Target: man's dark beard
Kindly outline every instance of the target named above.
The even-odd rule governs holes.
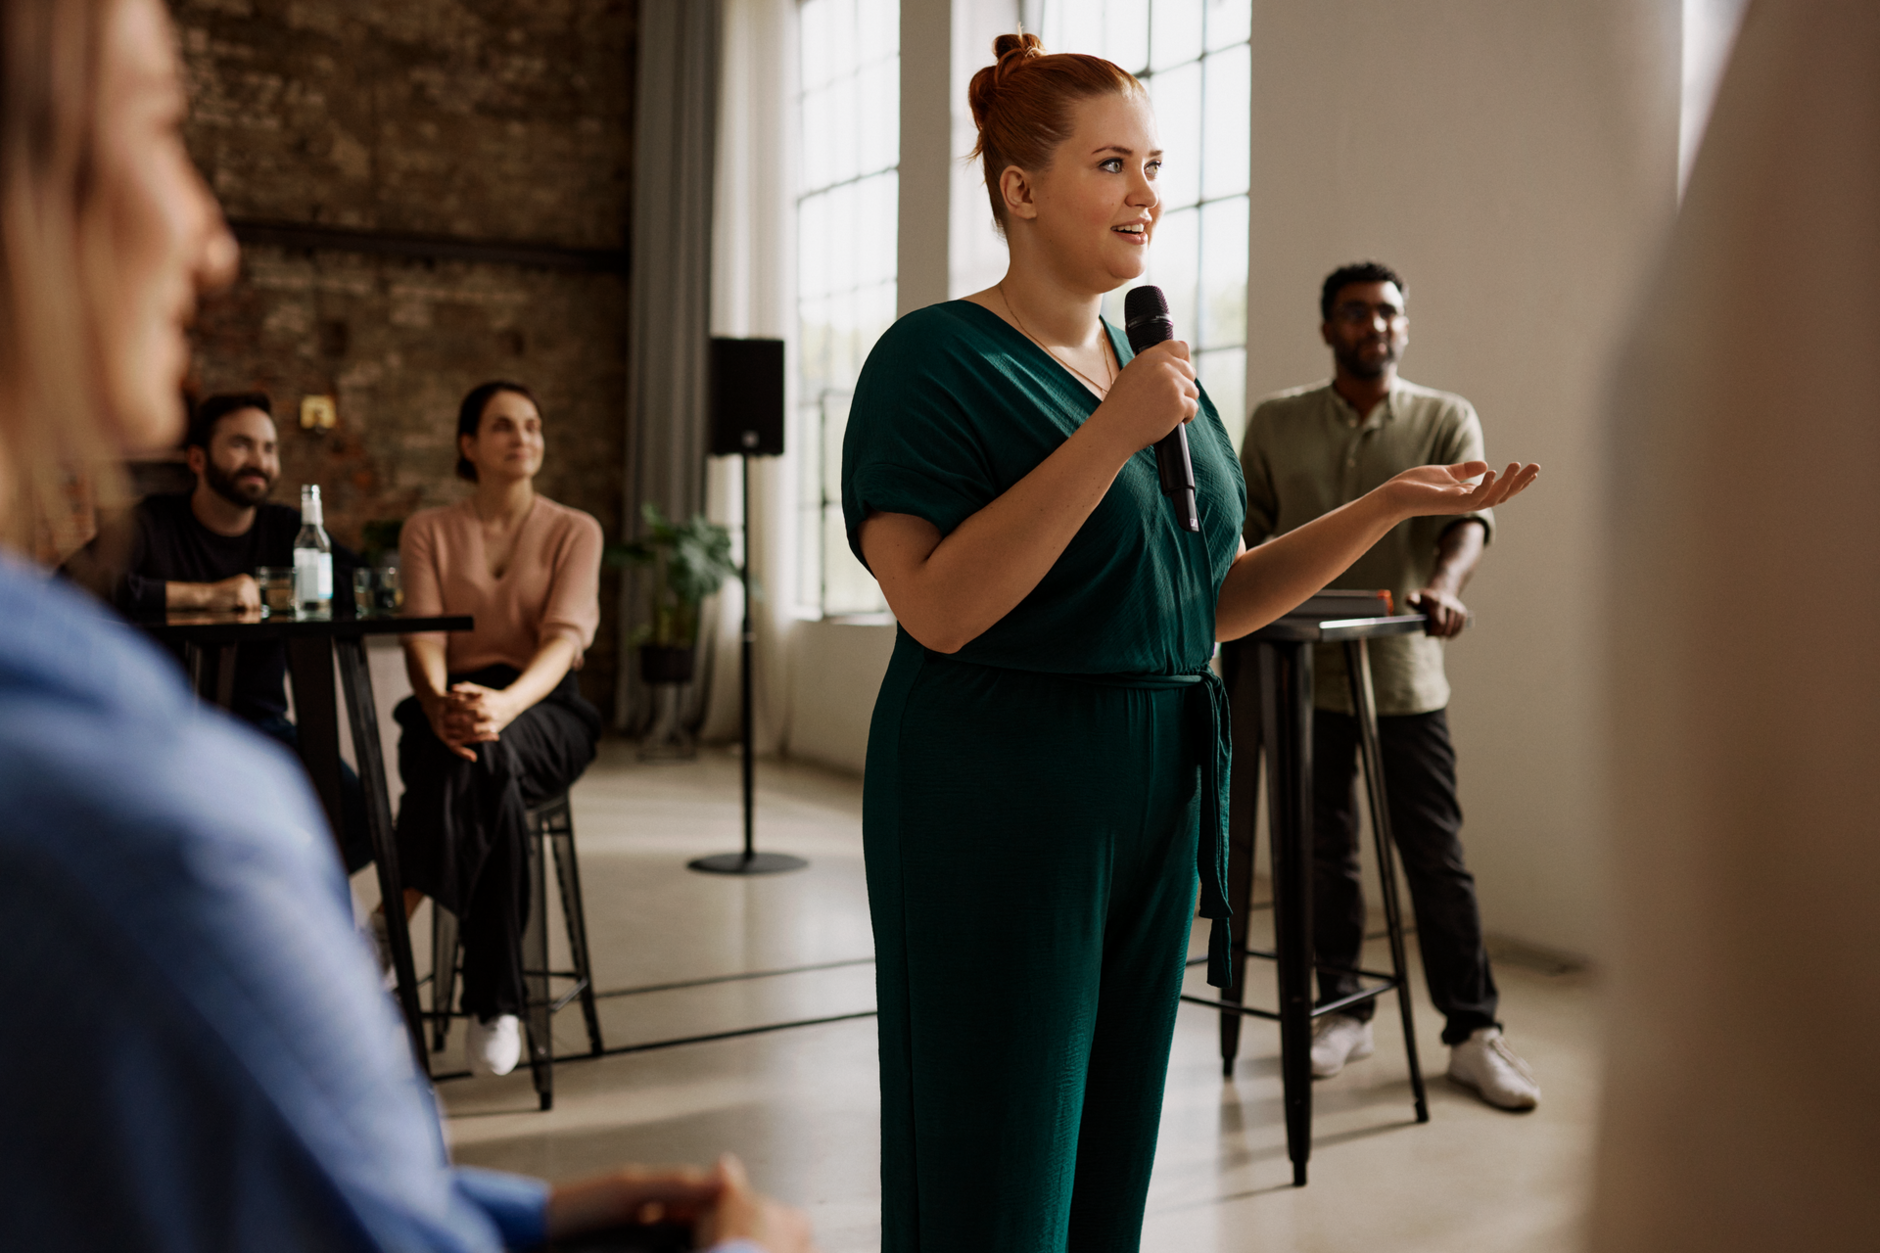
[[[235,475],[226,474],[214,463],[205,459],[204,470],[204,481],[211,490],[232,504],[244,508],[252,507],[265,500],[271,491],[273,478],[259,472],[242,471]],[[258,478],[248,475],[261,474]]]
[[[1360,356],[1360,349],[1340,349],[1336,354],[1337,363],[1345,373],[1354,378],[1374,379],[1382,376],[1388,368],[1396,364],[1398,360],[1398,353],[1387,342],[1385,355],[1373,360]]]

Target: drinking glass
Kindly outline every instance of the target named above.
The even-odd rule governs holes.
[[[264,617],[284,614],[293,617],[295,610],[295,571],[293,567],[259,567],[255,572]]]
[[[400,572],[398,566],[382,566],[375,571],[378,611],[385,614],[395,614],[402,609],[403,597],[399,576]]]

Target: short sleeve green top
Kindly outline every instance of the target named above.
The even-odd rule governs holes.
[[[991,311],[964,300],[929,306],[898,320],[876,344],[858,380],[843,444],[842,498],[849,544],[861,560],[860,525],[873,512],[910,514],[928,520],[946,535],[1030,473],[1088,418],[1100,401],[1061,364]],[[960,660],[1006,668],[1070,674],[1179,674],[1199,671],[1212,655],[1219,588],[1238,548],[1247,501],[1242,473],[1218,414],[1203,388],[1198,417],[1188,428],[1202,532],[1181,532],[1159,484],[1152,447],[1135,454],[1043,580],[1018,606],[955,655]],[[1120,361],[1133,356],[1124,338],[1105,323]]]

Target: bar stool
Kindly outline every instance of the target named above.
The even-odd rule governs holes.
[[[1215,997],[1182,996],[1182,1001],[1222,1011],[1220,1041],[1224,1077],[1232,1077],[1243,1016],[1279,1022],[1288,1150],[1296,1186],[1305,1186],[1311,1143],[1312,1102],[1309,1052],[1314,1018],[1394,992],[1398,999],[1416,1123],[1428,1122],[1429,1113],[1415,1037],[1408,966],[1367,644],[1368,639],[1421,633],[1426,625],[1420,615],[1337,616],[1296,612],[1223,649],[1224,678],[1229,687],[1238,754],[1230,791],[1230,905],[1243,920],[1251,906],[1254,801],[1260,760],[1267,766],[1275,941],[1272,951],[1240,945],[1240,955],[1275,961],[1281,1004],[1276,1011],[1244,1005],[1244,962],[1237,962],[1232,986]],[[1343,644],[1360,737],[1360,748],[1391,958],[1390,971],[1334,968],[1316,961],[1312,946],[1312,788],[1313,646]],[[1313,1004],[1313,973],[1329,969],[1374,982],[1355,993],[1324,1005]]]
[[[566,791],[527,810],[528,860],[531,883],[530,916],[522,938],[522,960],[526,1002],[524,1019],[533,1081],[542,1111],[553,1107],[553,1063],[552,1016],[576,999],[580,1000],[592,1057],[604,1051],[592,976],[569,799]],[[433,1052],[444,1049],[451,1018],[466,1016],[452,1007],[461,966],[461,941],[456,916],[433,901],[433,985],[432,990]],[[554,970],[549,967],[545,859],[551,845],[571,954],[572,970]],[[551,980],[570,980],[573,985],[558,997],[551,996]]]

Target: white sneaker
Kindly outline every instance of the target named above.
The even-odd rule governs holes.
[[[1452,1047],[1448,1073],[1449,1079],[1473,1090],[1489,1104],[1507,1110],[1531,1110],[1539,1104],[1540,1090],[1531,1068],[1508,1047],[1501,1030],[1493,1026],[1476,1029],[1468,1039]]]
[[[465,1046],[468,1065],[474,1074],[489,1077],[508,1075],[517,1066],[521,1055],[521,1030],[517,1015],[504,1014],[487,1021],[480,1020],[473,1015],[468,1019]]]
[[[1325,1078],[1338,1074],[1348,1062],[1369,1058],[1374,1052],[1372,1023],[1334,1012],[1314,1020],[1314,1035],[1310,1053],[1311,1070],[1314,1077]]]

